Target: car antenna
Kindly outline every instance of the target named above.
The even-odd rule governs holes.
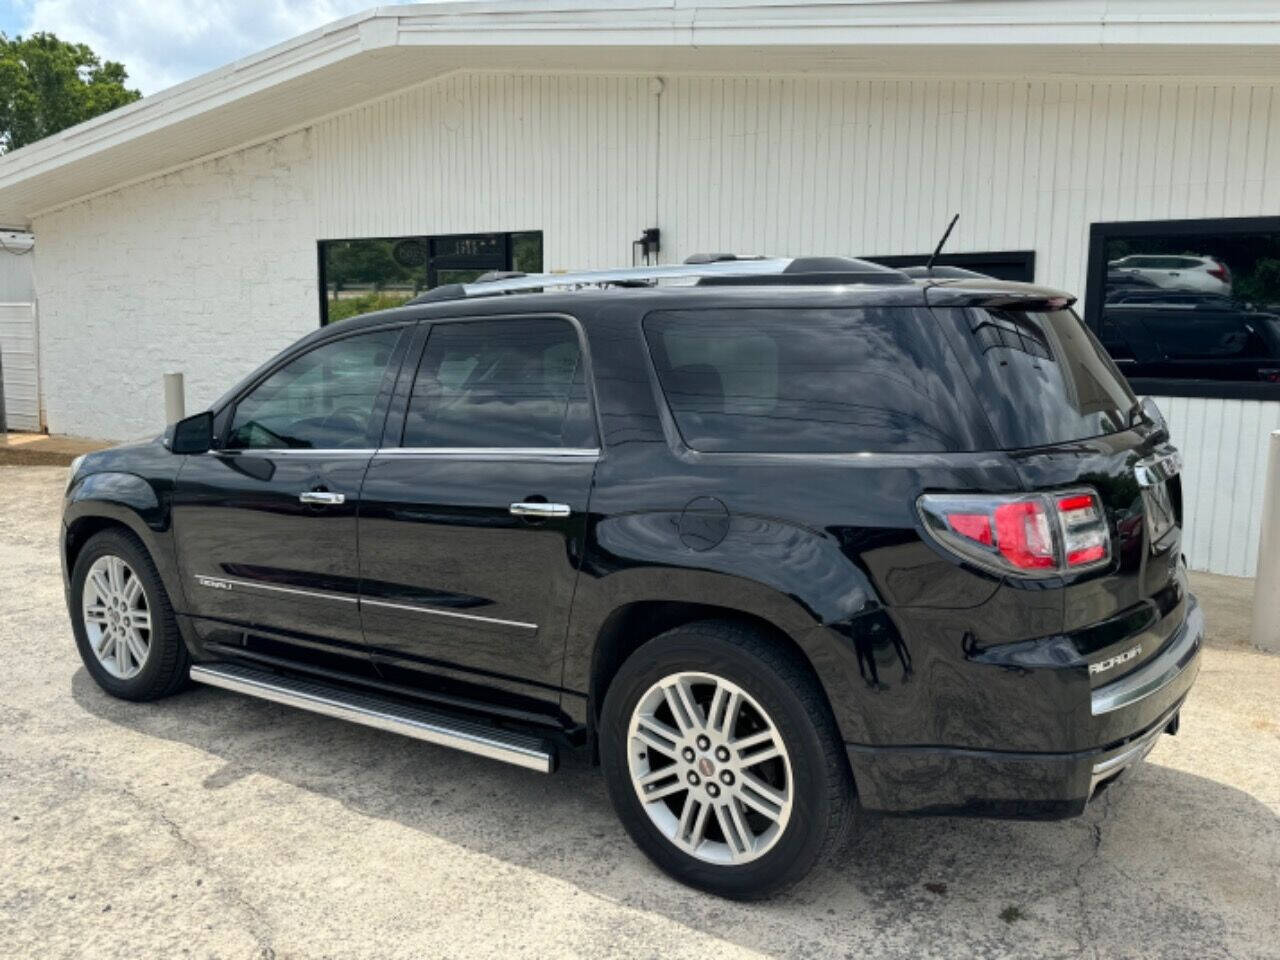
[[[951,233],[959,217],[958,211],[953,217],[948,225],[936,247],[926,263],[926,276],[931,275],[932,267],[935,260],[941,252]]]

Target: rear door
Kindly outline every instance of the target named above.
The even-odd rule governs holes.
[[[1008,451],[1028,490],[1051,490],[1088,485],[1098,492],[1108,515],[1114,552],[1111,568],[1067,576],[1064,589],[1063,630],[1077,635],[1077,645],[1092,662],[1132,648],[1134,633],[1147,631],[1141,653],[1095,681],[1108,682],[1152,656],[1183,621],[1186,587],[1180,548],[1182,499],[1177,456],[1163,431],[1132,416],[1136,400],[1122,376],[1081,321],[1071,311],[1046,306],[935,309],[967,369],[1001,446]]]
[[[431,689],[439,696],[541,715],[558,710],[568,615],[581,554],[590,490],[599,452],[595,425],[587,396],[587,361],[577,323],[565,317],[521,317],[437,322],[431,326],[419,360],[406,366],[382,448],[374,456],[362,489],[359,528],[364,632],[380,670],[389,679]]]
[[[174,488],[174,530],[189,607],[207,640],[257,648],[265,655],[322,662],[338,669],[369,671],[359,612],[356,525],[360,488],[383,424],[401,354],[403,326],[358,333],[322,344],[283,362],[236,402],[218,450],[186,459]]]

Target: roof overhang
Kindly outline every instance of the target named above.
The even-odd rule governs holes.
[[[839,74],[874,76],[1053,77],[1280,78],[1280,18],[1269,0],[830,0],[485,0],[377,8],[348,17],[0,157],[0,227],[24,228],[42,211],[266,138],[386,94],[462,69],[488,71],[601,71],[613,73],[708,73]]]

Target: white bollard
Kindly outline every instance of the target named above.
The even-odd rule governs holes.
[[[164,395],[166,423],[171,424],[185,417],[184,375],[180,373],[165,373],[164,378]]]
[[[1280,430],[1270,433],[1261,520],[1261,528],[1254,594],[1252,637],[1254,646],[1264,651],[1280,653]]]

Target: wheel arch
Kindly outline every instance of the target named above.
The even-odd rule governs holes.
[[[624,662],[655,638],[674,628],[699,621],[714,620],[734,623],[751,629],[791,653],[806,672],[810,674],[822,691],[828,709],[832,711],[831,691],[818,672],[810,655],[798,640],[776,623],[759,614],[720,605],[689,601],[652,599],[628,602],[614,609],[600,626],[592,654],[588,695],[588,721],[594,742],[603,702],[610,685]]]

